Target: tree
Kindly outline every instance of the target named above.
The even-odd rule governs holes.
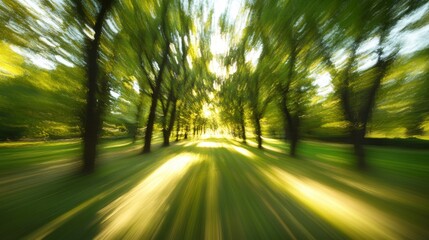
[[[230,131],[236,136],[240,137],[245,144],[246,142],[246,135],[245,112],[245,101],[247,97],[244,94],[244,88],[241,83],[238,73],[232,76],[221,85],[221,88],[218,94],[220,109],[221,111],[222,121],[229,125]]]
[[[97,62],[99,55],[99,45],[104,23],[108,13],[114,1],[112,0],[105,0],[100,2],[101,7],[95,19],[93,26],[94,35],[92,39],[87,38],[86,49],[87,54],[86,67],[88,80],[87,81],[87,91],[85,116],[83,124],[84,131],[83,136],[83,172],[90,173],[94,171],[95,165],[97,145],[102,125],[101,115],[103,106],[97,102],[97,95],[105,95],[107,83],[105,79],[101,82],[101,88],[99,82],[99,67]],[[78,1],[76,6],[78,14],[79,13],[84,24],[88,24],[92,25],[89,17],[86,12],[83,1]]]
[[[340,101],[345,119],[348,123],[349,134],[354,146],[354,150],[359,169],[367,169],[367,164],[363,145],[367,128],[381,83],[388,73],[390,67],[397,57],[398,48],[389,42],[389,34],[392,28],[396,26],[397,22],[422,4],[418,1],[353,1],[347,4],[340,4],[336,10],[342,9],[343,14],[334,16],[335,22],[328,24],[316,30],[318,40],[321,45],[320,51],[323,56],[326,65],[333,79],[336,94]],[[337,68],[334,63],[334,51],[338,51],[338,46],[346,50],[347,58],[341,67]],[[378,46],[365,53],[361,49],[364,43],[371,39],[377,39]],[[367,59],[371,57],[375,58],[375,63],[368,68],[361,67],[360,59]],[[331,38],[322,37],[322,32]],[[327,10],[323,14],[334,12]]]
[[[162,109],[162,121],[161,119],[163,138],[163,146],[169,146],[171,133],[173,129],[177,116],[177,107],[179,101],[193,87],[195,78],[190,78],[188,73],[190,69],[188,65],[188,54],[190,46],[190,28],[192,23],[189,16],[185,15],[184,2],[177,1],[177,5],[178,13],[175,19],[175,23],[181,23],[175,25],[176,29],[173,33],[172,39],[174,39],[174,49],[171,58],[176,60],[169,63],[170,73],[165,83],[160,100]]]
[[[258,35],[262,42],[263,47],[262,56],[259,60],[258,66],[260,74],[272,80],[264,85],[270,84],[275,87],[277,98],[276,100],[283,118],[285,135],[290,140],[290,155],[295,156],[300,133],[301,119],[304,114],[306,102],[312,94],[312,87],[309,75],[312,70],[311,66],[315,60],[313,54],[314,46],[308,26],[303,19],[304,14],[309,10],[307,5],[298,1],[290,1],[277,3],[273,2],[255,1],[251,6],[250,22],[254,31]],[[264,94],[270,96],[270,92]],[[254,90],[251,95],[255,95]]]

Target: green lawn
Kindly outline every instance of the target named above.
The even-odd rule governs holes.
[[[107,140],[102,143],[96,174],[85,176],[76,174],[79,167],[80,143],[76,141],[18,144],[0,143],[0,235],[2,239],[92,239],[118,239],[122,238],[143,239],[341,239],[347,238],[362,239],[426,239],[429,235],[429,151],[367,147],[371,169],[364,173],[356,171],[349,146],[305,141],[300,145],[298,158],[287,157],[287,145],[280,140],[264,139],[265,150],[256,149],[251,141],[247,146],[233,140],[219,138],[210,138],[179,142],[167,148],[160,148],[156,141],[153,153],[146,155],[139,155],[143,143],[132,144],[127,140]]]

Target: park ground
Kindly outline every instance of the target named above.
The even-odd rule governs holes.
[[[80,164],[80,142],[75,140],[46,142],[0,143],[0,239],[274,239],[429,239],[429,151],[382,147],[367,147],[368,160],[371,167],[367,172],[356,171],[350,145],[305,141],[300,144],[297,158],[292,158],[287,155],[288,146],[282,140],[264,139],[264,150],[257,149],[253,141],[245,145],[235,140],[221,137],[209,137],[177,142],[166,148],[161,148],[159,141],[151,154],[141,155],[142,142],[132,144],[128,139],[106,140],[102,143],[96,172],[90,176],[77,174]]]

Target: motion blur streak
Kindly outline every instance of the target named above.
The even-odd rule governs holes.
[[[297,177],[277,167],[271,167],[271,171],[264,171],[264,174],[275,184],[289,193],[298,200],[335,226],[354,239],[402,239],[411,236],[409,232],[404,229],[395,218],[379,211],[373,207],[363,202],[349,196],[339,191],[321,184],[308,178],[302,177]]]
[[[202,143],[198,143],[197,146],[197,147],[206,148],[218,148],[222,147],[222,144],[214,142],[200,142]]]
[[[255,154],[254,154],[248,150],[242,147],[238,147],[238,146],[231,145],[232,149],[241,154],[252,159],[255,158]]]
[[[169,160],[152,173],[134,188],[103,209],[99,212],[103,220],[102,225],[102,229],[96,239],[116,239],[120,238],[129,239],[147,239],[155,233],[158,227],[162,224],[163,218],[162,211],[166,210],[168,203],[168,198],[175,188],[174,184],[180,180],[191,166],[199,161],[198,155],[187,153],[182,153]]]
[[[107,196],[115,190],[116,188],[109,191],[104,192],[86,201],[74,208],[60,216],[46,225],[39,229],[37,231],[26,237],[26,239],[33,239],[35,240],[44,239],[50,234],[82,210],[86,208],[94,203]]]
[[[365,182],[365,179],[358,179],[350,180],[343,177],[332,175],[331,177],[351,187],[375,196],[381,198],[387,199],[391,201],[395,201],[404,204],[409,204],[410,202],[414,203],[414,207],[425,211],[429,211],[429,206],[426,205],[425,199],[421,197],[414,194],[409,193],[402,190],[396,189],[383,185],[379,183],[371,183]]]
[[[206,191],[207,197],[206,217],[205,232],[205,239],[222,239],[222,234],[221,223],[219,213],[219,204],[217,199],[218,195],[218,175],[216,167],[214,162],[210,160],[209,164],[210,164],[208,175],[207,192]]]

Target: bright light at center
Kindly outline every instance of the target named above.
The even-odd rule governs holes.
[[[225,77],[227,74],[226,69],[217,59],[213,59],[209,64],[209,69],[210,71],[218,76],[220,76]]]
[[[206,118],[210,118],[212,116],[212,112],[208,104],[205,104],[203,107],[203,116]]]
[[[227,41],[223,38],[222,38],[220,34],[215,34],[212,38],[211,40],[210,47],[211,52],[216,55],[217,54],[225,54],[228,50],[228,45]]]
[[[326,96],[333,91],[333,88],[331,84],[332,79],[331,75],[327,72],[323,72],[323,73],[314,74],[313,76],[315,80],[315,84],[317,85],[318,89],[318,95],[322,96]]]

